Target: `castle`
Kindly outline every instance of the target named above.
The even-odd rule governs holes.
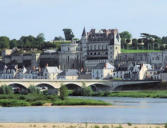
[[[86,32],[85,27],[82,34],[82,37],[80,43],[81,50],[81,54],[84,64],[85,67],[89,70],[96,66],[96,65],[100,63],[104,63],[108,62],[112,64],[114,64],[114,61],[121,52],[121,39],[120,37],[117,29],[108,29],[110,30],[103,29],[97,32],[95,29],[91,29],[91,31],[87,33]]]
[[[47,50],[42,52],[44,53],[36,54],[34,53],[28,54],[21,53],[23,54],[12,52],[14,51],[8,52],[10,51],[2,52],[2,60],[6,65],[13,64],[24,65],[25,67],[30,66],[28,67],[33,67],[44,66],[48,64],[50,66],[56,66],[60,68],[61,70],[70,69],[78,69],[79,71],[83,71],[87,72],[91,71],[91,69],[100,63],[109,63],[113,65],[117,70],[121,67],[127,67],[128,65],[145,64],[151,64],[156,70],[161,69],[161,68],[166,66],[167,62],[167,51],[156,52],[146,53],[121,53],[121,39],[119,33],[117,29],[102,29],[99,31],[94,30],[96,29],[92,29],[88,32],[87,33],[84,27],[81,39],[81,40],[77,42],[76,41],[72,41],[72,43],[61,44],[61,48],[60,51],[52,50]]]

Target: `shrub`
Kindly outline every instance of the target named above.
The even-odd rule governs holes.
[[[30,106],[30,103],[27,102],[22,100],[17,100],[13,99],[15,100],[11,99],[1,99],[0,102],[0,106],[6,107],[19,106]]]
[[[105,125],[101,128],[109,128],[109,126]]]
[[[166,122],[164,127],[167,128],[167,124]]]
[[[28,92],[32,94],[41,94],[40,88],[39,90],[37,87],[31,85],[28,89]]]
[[[60,99],[64,100],[68,95],[68,90],[66,86],[65,85],[61,85],[60,90]]]
[[[0,94],[0,99],[17,99],[18,98],[17,95],[9,94],[2,94],[1,96]]]
[[[56,95],[48,95],[45,97],[49,100],[54,101],[58,99],[58,96]]]
[[[117,128],[123,128],[120,124],[118,127],[114,127]]]
[[[92,87],[86,87],[85,83],[83,83],[82,90],[81,91],[81,95],[84,96],[91,96],[93,93],[92,89],[90,88]]]
[[[96,100],[86,99],[75,99],[71,98],[73,99],[60,100],[56,100],[58,101],[53,102],[53,105],[108,105],[110,104],[103,101]]]
[[[130,123],[126,123],[129,125],[127,126],[132,126],[132,124]]]
[[[25,100],[29,102],[32,102],[40,100],[47,100],[47,97],[43,95],[39,94],[29,94],[25,96]]]
[[[45,101],[34,101],[36,102],[32,102],[31,105],[34,106],[41,106],[47,102]]]
[[[95,124],[94,128],[100,128],[100,126],[96,125]]]
[[[11,86],[2,85],[0,88],[0,94],[13,94],[14,93]]]
[[[109,96],[111,92],[107,91],[105,91],[104,94],[104,96]]]

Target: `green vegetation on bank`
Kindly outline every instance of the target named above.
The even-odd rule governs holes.
[[[80,99],[76,98],[78,99],[74,98],[69,98],[65,100],[58,100],[53,103],[53,105],[110,105],[110,104],[103,101],[98,100],[86,99]]]
[[[143,53],[156,52],[160,52],[162,50],[146,50],[138,49],[140,50],[130,49],[121,49],[121,52],[124,53]]]
[[[15,94],[10,86],[5,86],[5,85],[0,87],[0,106],[6,107],[19,106],[40,106],[47,105],[51,106],[58,105],[110,105],[110,104],[103,101],[87,99],[86,99],[68,98],[69,90],[63,85],[61,86],[60,91],[60,96],[59,96],[55,94],[49,95],[48,93],[44,92],[42,92],[37,88],[33,86],[30,86],[27,92],[28,93],[19,94]]]
[[[68,98],[67,98],[64,100],[60,99],[57,95],[42,95],[44,94],[38,95],[31,94],[25,95],[18,94],[15,94],[11,95],[0,95],[0,106],[6,107],[23,106],[42,106],[48,104],[51,106],[60,105],[110,105],[110,104],[103,101],[87,99]]]
[[[125,91],[109,92],[105,92],[101,91],[103,92],[94,93],[93,96],[100,96],[115,97],[127,97],[142,98],[167,98],[167,90],[144,90],[140,91]]]

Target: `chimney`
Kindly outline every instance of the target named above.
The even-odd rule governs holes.
[[[107,63],[105,63],[105,70],[107,67]]]

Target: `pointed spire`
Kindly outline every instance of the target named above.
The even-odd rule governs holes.
[[[85,27],[84,27],[82,35],[83,36],[81,37],[86,36],[86,32]]]

